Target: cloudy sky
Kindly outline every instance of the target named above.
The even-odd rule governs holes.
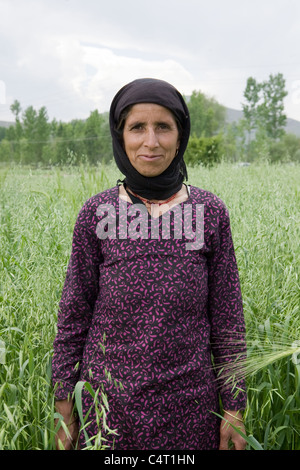
[[[259,80],[267,80],[270,74],[283,73],[288,93],[285,103],[285,111],[289,117],[300,120],[300,1],[295,0],[123,0],[0,0],[0,120],[14,120],[9,107],[15,99],[19,100],[23,109],[31,105],[37,109],[45,105],[50,119],[68,121],[75,118],[86,118],[92,110],[107,111],[114,95],[121,86],[138,77],[154,77],[164,79],[174,84],[183,94],[188,95],[194,90],[199,90],[228,107],[240,110],[247,78],[251,76]]]

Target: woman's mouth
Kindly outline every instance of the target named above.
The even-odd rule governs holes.
[[[154,161],[162,157],[162,155],[152,155],[142,154],[144,155],[139,155],[138,158],[142,159],[144,161]]]

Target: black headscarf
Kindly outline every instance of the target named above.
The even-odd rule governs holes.
[[[170,84],[164,81],[156,79],[147,78],[143,79],[137,79],[121,88],[114,98],[111,105],[110,112],[110,127],[112,138],[114,157],[119,170],[125,175],[125,183],[131,190],[143,197],[150,199],[164,200],[170,197],[181,189],[184,179],[187,179],[187,172],[185,163],[183,158],[185,150],[187,146],[190,132],[190,120],[188,108],[181,94]],[[148,177],[141,175],[131,164],[125,152],[117,129],[122,111],[129,106],[140,103],[154,103],[165,107],[169,109],[180,123],[182,129],[179,148],[176,156],[166,170],[158,176]]]

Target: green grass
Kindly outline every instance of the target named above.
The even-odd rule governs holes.
[[[0,396],[0,449],[52,449],[54,445],[54,425],[53,394],[50,380],[52,347],[56,329],[57,310],[70,252],[73,227],[78,211],[87,198],[115,184],[120,175],[113,164],[95,169],[87,167],[43,170],[14,167],[0,169]],[[222,164],[213,169],[197,168],[189,169],[190,183],[213,192],[224,200],[230,211],[231,223],[243,294],[249,351],[249,357],[245,365],[248,387],[248,404],[245,415],[247,433],[264,449],[279,449],[300,450],[300,362],[299,343],[300,339],[299,310],[300,303],[299,282],[299,215],[300,199],[299,190],[300,166],[262,164],[248,167]]]

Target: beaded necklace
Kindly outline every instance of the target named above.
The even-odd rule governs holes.
[[[176,193],[166,200],[162,202],[159,203],[153,202],[147,199],[140,196],[132,191],[131,192],[132,194],[143,202],[146,203],[150,204],[151,205],[155,205],[153,204],[160,206],[164,204],[166,204],[171,201],[176,197],[178,193]]]

